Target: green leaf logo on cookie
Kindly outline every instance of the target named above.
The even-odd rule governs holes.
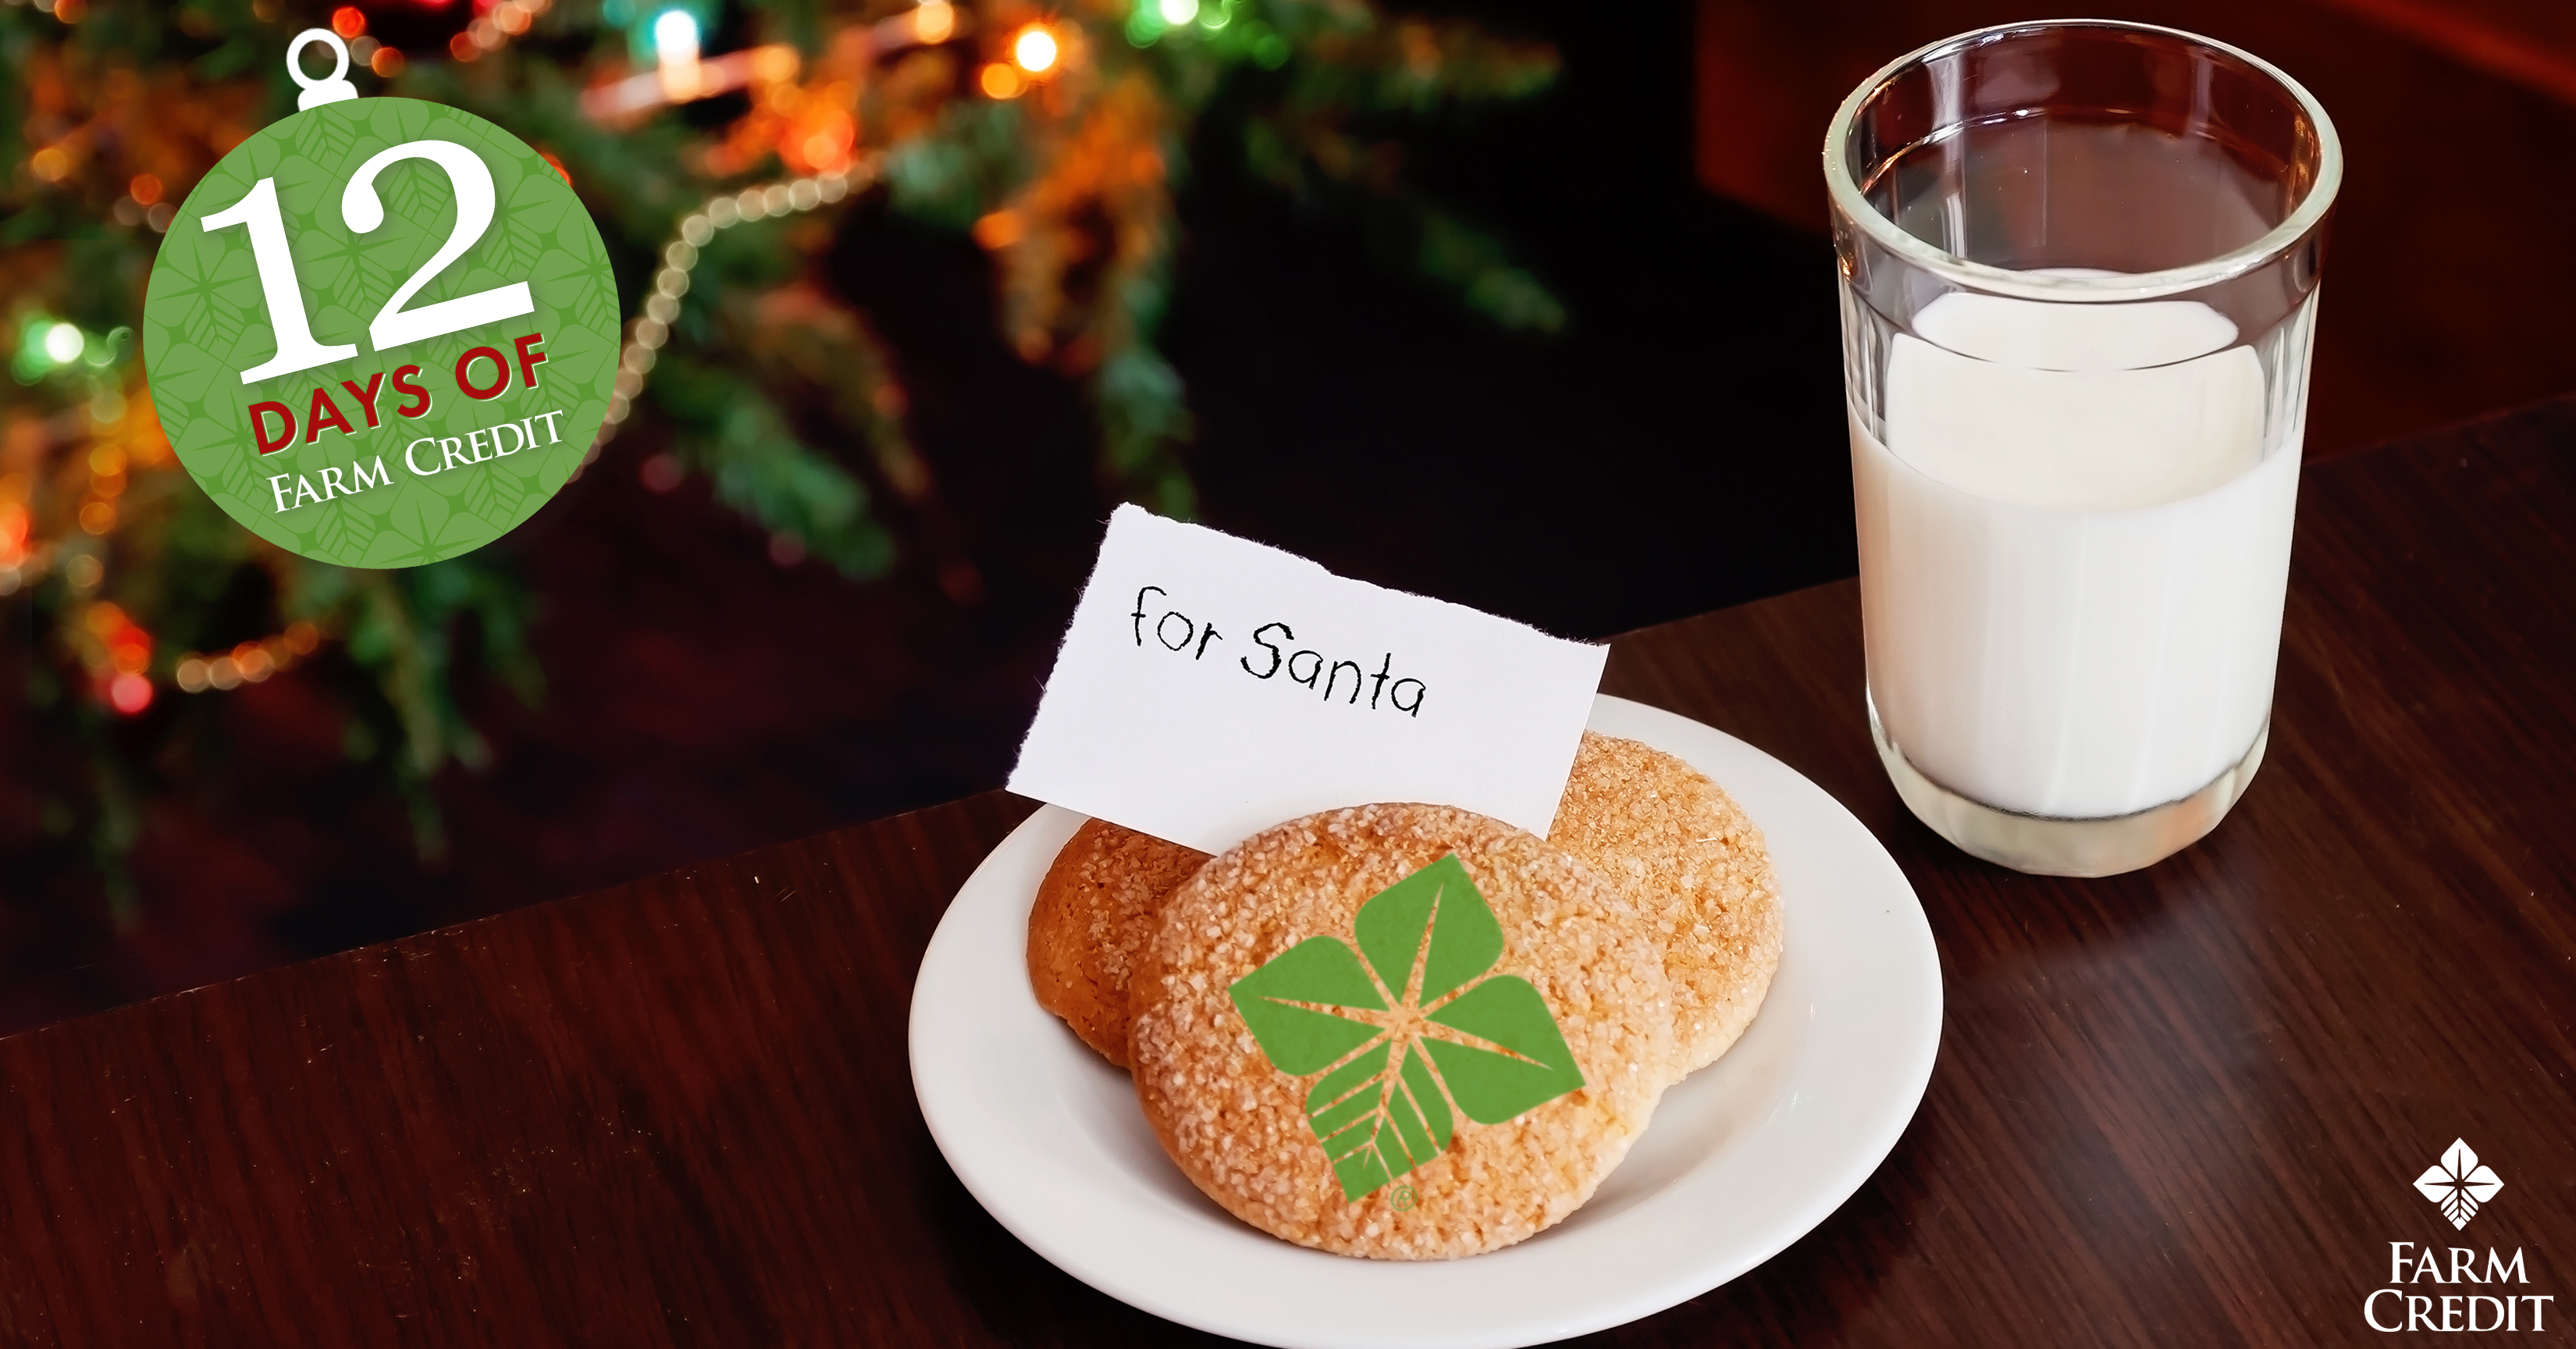
[[[1504,953],[1503,933],[1488,903],[1456,856],[1451,853],[1366,901],[1353,920],[1358,951],[1336,937],[1310,937],[1232,984],[1229,994],[1271,1065],[1296,1077],[1323,1073],[1308,1093],[1305,1110],[1349,1201],[1358,1201],[1445,1151],[1458,1113],[1478,1124],[1499,1124],[1585,1085],[1583,1076],[1543,997],[1527,980],[1511,975],[1485,977]]]

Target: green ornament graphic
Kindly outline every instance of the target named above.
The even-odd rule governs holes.
[[[1542,995],[1519,976],[1486,977],[1505,949],[1501,927],[1462,863],[1451,853],[1369,899],[1353,920],[1358,950],[1335,938],[1318,936],[1299,943],[1231,985],[1229,994],[1270,1064],[1296,1077],[1321,1073],[1305,1100],[1310,1126],[1328,1154],[1347,1201],[1359,1201],[1447,1150],[1458,1114],[1477,1124],[1499,1124],[1583,1086],[1585,1080]]]
[[[416,100],[374,96],[315,105],[251,135],[201,180],[171,223],[148,282],[142,348],[156,413],[179,458],[203,489],[241,525],[280,547],[325,562],[368,569],[441,561],[493,541],[528,518],[567,481],[595,439],[617,372],[621,315],[601,236],[561,173],[517,137],[469,113]]]

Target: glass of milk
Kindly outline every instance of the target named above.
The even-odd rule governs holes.
[[[2000,25],[1936,43],[1888,65],[1859,87],[1835,115],[1824,156],[1836,227],[1872,730],[1885,766],[1913,812],[1967,852],[2028,872],[2100,876],[2151,865],[2214,829],[2257,771],[2267,739],[2290,549],[2323,231],[2342,174],[2338,139],[2323,109],[2287,75],[2244,51],[2179,31],[2105,20]]]

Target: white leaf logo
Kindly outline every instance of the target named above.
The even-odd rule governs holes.
[[[2493,1169],[2484,1165],[2463,1140],[2456,1140],[2443,1155],[2440,1162],[2417,1178],[2414,1185],[2424,1196],[2437,1204],[2456,1229],[2462,1229],[2504,1185]]]

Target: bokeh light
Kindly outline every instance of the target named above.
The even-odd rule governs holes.
[[[979,87],[988,97],[998,100],[1007,100],[1017,97],[1026,88],[1026,81],[1019,71],[1006,63],[994,62],[984,66],[979,73]]]
[[[67,364],[79,358],[85,348],[85,339],[80,329],[69,323],[55,323],[43,338],[43,350],[56,365]]]
[[[117,711],[129,716],[138,714],[148,708],[153,698],[153,686],[147,678],[137,673],[124,673],[116,676],[110,684],[110,701]]]
[[[924,45],[936,45],[946,42],[956,32],[956,15],[953,5],[946,0],[925,0],[913,11],[912,20],[915,40]]]
[[[1044,27],[1033,25],[1020,33],[1012,44],[1012,59],[1021,69],[1033,74],[1047,71],[1056,64],[1059,54],[1059,45],[1053,34]]]
[[[656,57],[666,63],[696,61],[700,51],[700,34],[697,20],[685,11],[674,9],[664,11],[654,21],[652,30]]]

